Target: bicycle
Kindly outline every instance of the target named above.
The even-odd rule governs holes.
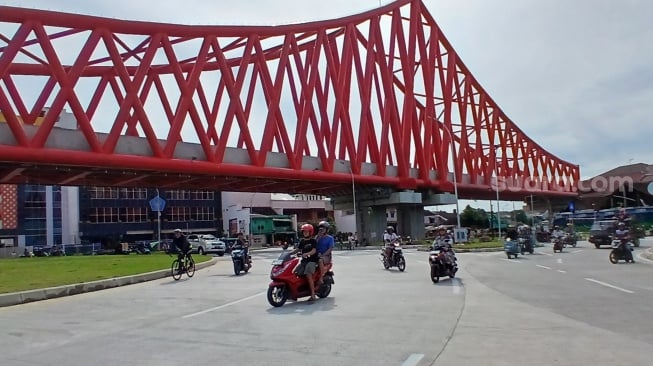
[[[183,273],[186,273],[189,278],[194,276],[195,272],[195,263],[192,257],[190,252],[183,257],[182,261],[183,263],[180,262],[178,258],[173,261],[171,270],[173,279],[177,281],[181,279]]]

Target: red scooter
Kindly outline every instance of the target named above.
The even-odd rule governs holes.
[[[268,302],[275,307],[282,307],[288,299],[295,301],[299,298],[310,296],[310,289],[305,277],[299,277],[293,272],[300,259],[296,257],[292,258],[291,251],[284,251],[277,260],[272,263],[272,268],[270,276],[271,280],[267,293]],[[332,262],[327,265],[327,271],[324,276],[322,285],[317,284],[319,277],[319,269],[314,273],[315,289],[316,295],[320,298],[326,298],[330,293],[334,283],[332,268]]]

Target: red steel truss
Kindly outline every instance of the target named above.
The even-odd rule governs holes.
[[[11,135],[0,140],[0,161],[5,162],[0,182],[19,182],[35,166],[43,177],[55,167],[60,178],[43,178],[48,183],[81,184],[101,172],[122,177],[100,179],[104,184],[123,185],[150,183],[147,176],[160,177],[161,172],[187,178],[168,181],[172,185],[187,186],[201,176],[205,186],[220,189],[256,189],[267,180],[269,189],[309,191],[313,188],[346,185],[353,177],[357,184],[393,186],[402,189],[453,190],[451,169],[455,169],[461,196],[480,197],[491,191],[493,174],[514,182],[529,177],[544,183],[542,195],[574,195],[580,167],[553,156],[524,134],[502,111],[464,65],[420,0],[401,0],[371,11],[335,20],[280,26],[190,26],[129,21],[0,6],[0,108]],[[85,150],[59,149],[52,134],[63,111],[72,112]],[[116,147],[124,136],[140,136],[151,152],[148,156],[116,153]],[[174,157],[180,141],[199,143],[204,155],[191,160]],[[227,161],[228,147],[246,150],[247,159],[242,162]],[[245,188],[242,181],[230,186],[215,177],[241,177],[259,180]],[[287,159],[287,167],[271,166],[267,161],[272,153],[282,153]],[[318,169],[302,164],[306,155],[320,159]],[[340,160],[352,162],[346,173],[334,168]],[[513,189],[513,193],[524,195],[525,189]],[[376,169],[363,168],[372,163]],[[453,144],[453,160],[449,155]]]

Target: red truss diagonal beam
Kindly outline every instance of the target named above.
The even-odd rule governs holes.
[[[0,161],[82,166],[126,170],[166,170],[170,173],[261,178],[297,183],[289,189],[302,189],[308,181],[341,184],[353,178],[357,184],[391,185],[399,189],[451,190],[454,171],[460,188],[468,196],[485,196],[499,174],[502,183],[509,183],[513,192],[529,194],[521,185],[526,177],[541,183],[542,194],[574,196],[580,167],[556,157],[527,136],[502,110],[471,74],[420,0],[399,0],[377,9],[344,18],[284,26],[191,26],[127,21],[38,10],[0,6],[0,108],[7,133],[0,142]],[[60,119],[64,112],[73,114],[80,136],[74,152],[57,146]],[[200,156],[184,160],[180,142],[199,145]],[[147,155],[124,152],[137,136],[142,139],[138,147],[147,149]],[[81,48],[73,53],[66,46],[73,37]],[[346,174],[337,164],[341,159],[349,162]],[[305,165],[306,156],[320,163],[318,167]]]

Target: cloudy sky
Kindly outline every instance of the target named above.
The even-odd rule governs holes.
[[[653,2],[649,0],[423,0],[429,10],[466,65],[504,111],[526,133],[542,146],[565,160],[580,164],[582,177],[587,178],[623,164],[640,162],[652,163],[653,117]],[[28,7],[120,18],[172,23],[259,25],[284,24],[340,17],[379,7],[379,0],[339,0],[323,1],[301,0],[267,0],[228,1],[220,0],[150,1],[4,0],[5,5]]]

